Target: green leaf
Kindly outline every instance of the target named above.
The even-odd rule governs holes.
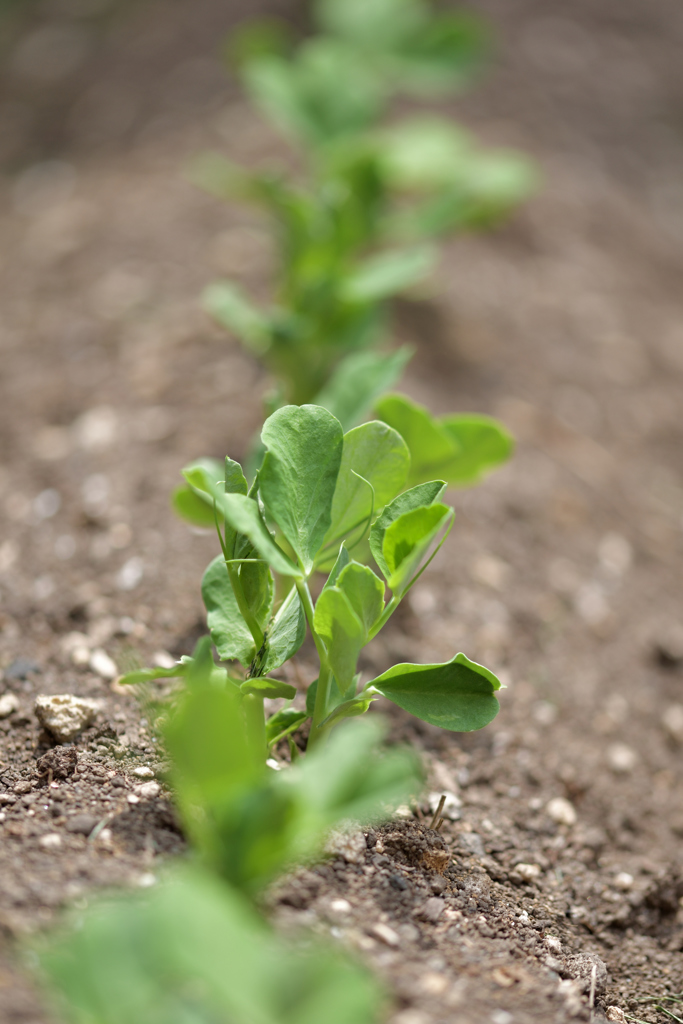
[[[159,667],[136,670],[127,673],[118,678],[117,683],[120,685],[135,685],[150,682],[158,679],[173,678],[179,678],[185,675],[187,668],[186,664],[179,663],[171,668],[159,668]]]
[[[293,700],[297,693],[296,687],[282,681],[261,676],[248,679],[242,683],[240,689],[243,694],[252,694],[258,696],[267,697],[273,699],[283,698],[289,700]]]
[[[281,709],[269,718],[266,723],[266,741],[269,748],[273,747],[282,739],[294,732],[309,716],[308,712],[296,710],[290,707]]]
[[[223,476],[223,466],[219,460],[209,459],[201,459],[194,462],[187,467],[185,472],[190,472],[192,479],[192,484],[187,483],[177,488],[173,494],[172,501],[173,508],[180,517],[193,525],[208,528],[215,528],[212,491],[208,489],[219,482]]]
[[[386,354],[369,351],[353,352],[341,360],[316,398],[314,403],[327,409],[340,421],[345,432],[357,424],[366,414],[377,397],[391,388],[400,377],[413,352],[411,346],[404,346],[396,351]]]
[[[331,587],[322,591],[316,604],[314,616],[315,630],[325,643],[331,668],[342,695],[346,697],[353,686],[358,656],[366,640],[366,635],[362,622],[356,614],[347,596],[338,587]]]
[[[384,598],[385,588],[384,584],[369,567],[360,564],[352,561],[339,575],[337,586],[344,594],[363,627],[364,631],[365,643],[371,629],[380,618],[384,610]]]
[[[278,573],[301,579],[301,572],[275,542],[263,522],[257,501],[252,498],[239,494],[218,494],[216,499],[218,510],[237,534],[242,534],[249,538],[259,555]]]
[[[241,614],[236,600],[223,557],[218,555],[208,566],[202,580],[202,596],[207,612],[207,622],[212,640],[222,660],[238,660],[243,666],[248,666],[256,653],[253,637]],[[266,565],[257,562],[257,567],[262,566],[270,580],[269,594],[264,590],[261,606],[261,614],[256,616],[261,625],[267,616],[272,598],[272,578]]]
[[[367,303],[378,302],[406,289],[424,278],[433,268],[435,261],[435,250],[428,245],[413,249],[382,253],[371,257],[349,274],[342,289],[342,296],[346,301],[356,303]]]
[[[332,501],[342,456],[343,436],[341,425],[328,411],[317,406],[284,406],[267,419],[262,432],[262,441],[268,450],[259,474],[260,493],[268,511],[294,550],[306,574],[311,572],[315,558],[330,525]]]
[[[415,0],[317,0],[314,7],[316,20],[327,33],[347,38],[357,46],[382,49],[402,41],[422,25],[425,19],[421,4]]]
[[[351,561],[350,556],[344,544],[340,547],[339,553],[324,585],[322,590],[335,586],[338,578],[342,571]]]
[[[498,701],[493,695],[502,685],[493,673],[459,653],[449,663],[428,665],[398,664],[368,684],[401,708],[432,725],[449,730],[465,732],[482,728],[494,718],[499,709]]]
[[[421,96],[440,94],[459,88],[469,81],[480,65],[487,46],[487,34],[480,19],[467,13],[445,14],[427,19],[424,26],[409,37],[397,59],[395,70],[398,85],[403,91]]]
[[[409,471],[410,459],[408,448],[399,433],[378,421],[372,421],[353,429],[344,435],[344,448],[331,511],[331,524],[325,539],[325,544],[330,545],[349,535],[363,524],[373,510],[373,495],[367,483],[374,489],[374,506],[375,514],[383,509],[385,505],[395,497],[404,485]]]
[[[443,118],[431,117],[423,117],[401,122],[379,133],[377,137],[378,155],[385,175],[393,187],[405,189],[431,189],[451,183],[457,170],[468,157],[473,148],[472,138],[464,129]]]
[[[291,658],[299,649],[304,641],[306,634],[306,626],[305,615],[297,590],[293,587],[285,599],[268,629],[266,639],[266,653],[262,668],[264,674],[273,671]]]
[[[374,700],[378,699],[376,695],[371,694],[367,695],[362,694],[336,705],[329,715],[322,721],[321,726],[328,726],[344,718],[354,717],[359,716],[367,712],[371,704]]]
[[[411,462],[409,483],[413,485],[439,477],[446,479],[443,469],[455,456],[459,450],[459,443],[431,415],[427,409],[402,395],[395,394],[382,397],[375,405],[378,417],[398,431],[410,450]]]
[[[431,505],[440,499],[446,488],[446,484],[440,480],[420,484],[411,488],[399,495],[386,506],[371,528],[369,540],[371,552],[377,564],[385,577],[389,577],[391,573],[384,556],[383,550],[384,536],[388,527],[401,516],[413,510]]]
[[[385,563],[389,571],[388,584],[394,594],[401,593],[406,587],[432,542],[453,514],[453,510],[447,506],[438,503],[427,507],[415,509],[401,516],[387,527],[384,536],[382,551]]]
[[[509,459],[514,449],[514,440],[507,430],[496,420],[485,416],[469,414],[467,415],[443,417],[440,421],[442,426],[459,446],[459,452],[446,467],[445,474],[451,486],[468,486],[478,482],[491,471]]]
[[[219,324],[237,336],[254,354],[260,356],[268,352],[272,339],[272,329],[268,316],[252,305],[237,286],[224,282],[215,282],[205,289],[202,298],[203,307]]]

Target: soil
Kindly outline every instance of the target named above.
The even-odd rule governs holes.
[[[522,147],[536,156],[546,179],[542,190],[507,226],[493,233],[448,242],[434,286],[396,309],[396,336],[418,346],[404,388],[435,411],[474,409],[500,416],[519,438],[515,459],[480,488],[452,496],[459,517],[448,545],[412,594],[404,615],[368,650],[365,670],[384,669],[391,660],[444,660],[460,649],[498,672],[507,685],[494,725],[471,737],[441,733],[385,706],[395,741],[410,740],[423,754],[433,794],[450,793],[445,823],[436,833],[426,803],[275,887],[267,899],[281,928],[312,925],[356,949],[389,983],[391,1024],[543,1024],[602,1018],[611,1005],[652,1024],[672,1019],[656,1005],[683,989],[683,604],[683,291],[682,11],[676,0],[575,0],[570,9],[558,0],[477,0],[470,6],[489,17],[499,41],[496,60],[476,91],[445,107],[490,142]],[[1,19],[0,312],[0,664],[2,668],[0,738],[0,1021],[55,1024],[15,948],[22,934],[49,926],[61,906],[109,886],[152,885],[162,862],[184,847],[168,795],[155,783],[164,763],[138,704],[112,680],[119,670],[188,653],[202,628],[198,583],[215,543],[175,522],[167,500],[183,463],[200,454],[241,457],[260,420],[265,378],[249,357],[202,316],[196,296],[216,274],[237,277],[257,295],[267,296],[270,255],[264,226],[254,215],[203,196],[182,175],[194,153],[212,147],[251,164],[283,156],[285,149],[248,107],[220,64],[217,42],[239,19],[262,9],[300,16],[293,5],[210,0],[116,4],[47,0],[14,8]],[[97,717],[71,747],[56,748],[32,714],[36,695],[66,693],[97,700]]]

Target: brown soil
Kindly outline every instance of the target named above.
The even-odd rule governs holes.
[[[481,734],[460,738],[390,714],[395,739],[408,738],[423,751],[433,792],[451,791],[460,801],[438,836],[417,819],[402,819],[367,835],[365,846],[283,881],[269,896],[282,927],[310,923],[360,950],[396,993],[391,1024],[529,1024],[588,1019],[592,979],[596,1020],[612,1004],[650,1023],[671,1020],[653,1004],[683,989],[682,777],[683,361],[683,142],[681,124],[683,18],[677,0],[574,1],[476,0],[500,34],[499,60],[480,89],[451,108],[491,141],[519,145],[536,154],[546,174],[544,191],[503,231],[449,243],[432,294],[400,305],[396,332],[420,347],[404,386],[436,411],[475,409],[501,415],[520,439],[515,460],[478,490],[454,496],[459,520],[446,549],[413,594],[402,621],[368,651],[366,669],[385,667],[389,659],[445,660],[458,649],[498,670],[508,684],[498,720]],[[4,65],[0,114],[1,409],[0,414],[0,693],[17,697],[17,707],[0,725],[0,1021],[52,1024],[52,1017],[12,953],[15,936],[50,923],[59,905],[109,885],[152,884],[159,861],[183,846],[170,805],[139,768],[159,772],[161,757],[132,697],[111,688],[111,670],[190,650],[202,617],[197,583],[215,545],[174,520],[167,499],[182,463],[200,454],[241,456],[259,422],[263,375],[238,346],[211,327],[197,309],[197,293],[216,273],[237,276],[258,294],[267,294],[269,250],[261,222],[203,196],[183,179],[182,167],[201,148],[218,147],[237,160],[259,161],[282,151],[221,71],[216,40],[256,4],[214,1],[107,5],[48,0],[0,27]],[[50,747],[31,710],[38,693],[71,693],[100,700],[97,720],[76,742],[77,761],[37,762]]]

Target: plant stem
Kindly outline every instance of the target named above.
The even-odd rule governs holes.
[[[259,651],[264,641],[264,635],[256,619],[246,601],[237,569],[230,562],[226,561],[226,567],[233,590],[240,612],[246,623],[254,640],[257,649]]]
[[[267,753],[265,722],[264,698],[253,694],[246,694],[243,699],[242,705],[244,713],[248,741],[254,757],[257,762],[262,762]]]
[[[320,667],[312,724],[308,743],[311,747],[321,740],[324,734],[320,729],[320,724],[326,716],[331,678],[331,672],[326,649],[324,644],[314,627],[314,609],[309,589],[306,581],[297,581],[296,585],[316,649],[319,657]]]

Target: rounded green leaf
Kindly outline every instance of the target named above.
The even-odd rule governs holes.
[[[434,419],[426,408],[401,395],[396,394],[383,396],[374,406],[379,418],[394,428],[402,436],[410,451],[411,461],[409,484],[414,485],[440,477],[445,478],[442,468],[450,462],[458,452],[459,448],[458,442]]]
[[[459,732],[474,731],[487,725],[498,713],[499,705],[494,693],[502,685],[493,673],[459,653],[449,663],[424,665],[398,664],[368,684],[404,710],[437,727]]]
[[[336,587],[331,587],[322,591],[316,604],[314,618],[315,629],[326,645],[329,662],[341,692],[345,696],[353,684],[358,656],[366,640],[364,627],[344,593]]]
[[[307,575],[312,570],[314,559],[330,526],[333,497],[342,458],[343,436],[341,425],[327,410],[314,405],[294,406],[289,405],[278,410],[266,420],[261,436],[267,451],[259,476],[259,491],[268,511],[294,550]]]
[[[338,578],[337,586],[346,596],[353,610],[363,625],[366,640],[371,629],[379,619],[384,609],[384,602],[385,586],[376,574],[368,567],[353,561],[343,569]]]
[[[267,631],[266,640],[266,652],[262,668],[264,675],[279,667],[292,657],[299,650],[306,636],[306,624],[304,610],[297,591],[294,586],[283,602]]]
[[[459,451],[443,472],[451,486],[466,486],[476,483],[488,473],[509,459],[514,449],[514,439],[501,423],[492,418],[480,415],[466,415],[445,417],[440,420],[442,426],[459,445]]]
[[[400,492],[406,481],[410,464],[410,454],[404,440],[397,431],[386,424],[375,420],[348,431],[344,436],[342,458],[331,510],[331,524],[325,539],[325,545],[338,544],[341,539],[360,529],[373,510],[373,495],[368,483],[374,492],[374,509],[375,515]]]
[[[255,654],[254,640],[240,612],[227,571],[223,556],[217,556],[209,565],[202,580],[202,596],[207,612],[207,622],[212,640],[222,660],[237,660],[243,665],[249,665]],[[272,577],[269,597],[272,602]],[[270,575],[266,565],[262,567]]]

